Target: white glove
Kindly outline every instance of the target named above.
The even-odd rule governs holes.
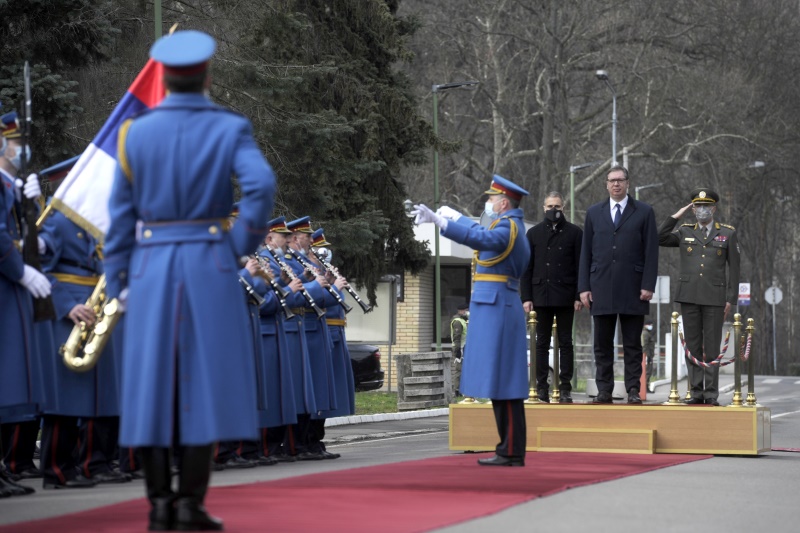
[[[44,255],[47,249],[46,243],[42,237],[41,236],[37,236],[38,253],[41,255]]]
[[[323,247],[321,247],[316,249],[317,254],[319,255],[321,259],[329,263],[331,262],[332,258],[332,253],[330,249]]]
[[[436,214],[446,219],[456,221],[461,218],[462,214],[455,210],[447,206],[442,206],[437,210]]]
[[[51,285],[47,277],[34,268],[28,265],[24,265],[23,278],[18,282],[23,285],[35,298],[43,298],[49,296],[51,292]]]
[[[39,183],[37,174],[33,173],[28,176],[23,188],[23,193],[27,199],[35,199],[41,196],[41,188]]]
[[[125,312],[127,308],[127,304],[129,292],[129,287],[123,288],[118,297],[119,307],[120,312]]]
[[[415,224],[418,225],[426,223],[433,223],[443,230],[447,228],[447,220],[433,212],[424,204],[414,205],[414,209],[410,213],[415,216]]]

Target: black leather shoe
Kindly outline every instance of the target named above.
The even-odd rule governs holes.
[[[42,478],[42,473],[38,469],[34,468],[29,468],[14,474],[18,479],[35,479]]]
[[[341,455],[337,453],[328,452],[327,450],[323,450],[320,452],[324,459],[336,459],[341,457]]]
[[[326,459],[321,453],[309,452],[303,452],[297,455],[297,460],[303,461],[320,460]]]
[[[684,403],[688,405],[696,405],[703,404],[705,403],[703,399],[693,398],[691,398],[687,400],[684,400]]]
[[[717,399],[712,398],[709,398],[705,399],[705,404],[707,405],[718,406],[720,405]]]
[[[638,391],[639,390],[633,389],[628,393],[628,397],[627,402],[629,404],[637,405],[641,405],[642,401]]]
[[[253,462],[243,458],[237,455],[235,455],[223,463],[225,469],[242,469],[253,468],[258,465]]]
[[[131,480],[124,474],[118,472],[112,471],[108,471],[106,472],[99,472],[92,475],[90,479],[98,483],[125,483]]]
[[[606,392],[598,392],[597,396],[592,400],[592,404],[613,404],[613,399],[611,394]]]
[[[0,474],[0,497],[19,496],[35,493],[35,489],[34,488],[19,484],[11,480],[7,475],[8,474],[4,472]]]
[[[561,391],[560,394],[559,403],[568,404],[572,404],[573,400],[571,396],[571,393],[567,391]]]
[[[46,489],[79,488],[88,488],[96,486],[97,483],[91,479],[85,477],[80,475],[63,483],[44,480],[43,484],[43,488]]]
[[[277,454],[272,457],[279,463],[288,462],[295,462],[298,460],[296,456],[291,455],[287,454]]]
[[[518,457],[507,457],[496,455],[491,458],[484,459],[480,459],[477,461],[479,465],[484,466],[499,466],[516,467],[520,467],[524,466],[524,458]]]
[[[545,403],[549,403],[550,399],[549,398],[549,391],[541,390],[537,392],[537,396],[539,401]]]

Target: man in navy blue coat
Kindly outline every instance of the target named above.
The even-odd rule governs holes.
[[[594,343],[597,395],[593,403],[612,403],[614,349],[613,342],[618,316],[621,327],[624,348],[625,382],[629,404],[640,404],[639,387],[642,368],[642,349],[640,335],[656,284],[658,256],[658,233],[653,210],[649,205],[635,200],[627,194],[630,185],[627,168],[614,165],[607,174],[607,186],[610,198],[592,206],[587,210],[581,251],[578,288],[582,304],[590,308],[595,324]]]

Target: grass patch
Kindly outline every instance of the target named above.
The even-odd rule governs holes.
[[[397,392],[370,391],[355,393],[355,415],[364,415],[390,413],[394,413],[398,412],[397,405]]]

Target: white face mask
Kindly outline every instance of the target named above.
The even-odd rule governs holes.
[[[489,201],[488,200],[485,204],[484,213],[491,218],[494,219],[498,217],[498,214],[494,212],[493,207],[493,203]]]
[[[16,150],[16,154],[12,157],[8,157],[9,161],[16,170],[20,170],[21,166],[21,157],[23,150],[21,146]],[[30,161],[31,154],[30,147],[26,145],[24,149],[26,156],[26,162]]]
[[[644,327],[646,328],[645,329],[649,330],[647,331],[652,331],[653,327],[652,325],[648,325]]]

